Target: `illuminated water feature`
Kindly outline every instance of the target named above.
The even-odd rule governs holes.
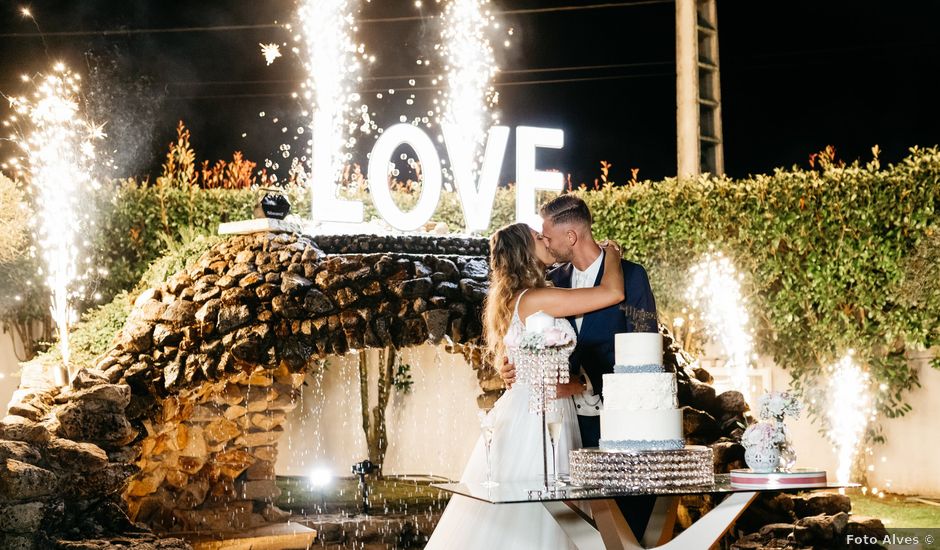
[[[467,427],[475,422],[473,395],[479,392],[475,374],[460,356],[446,352],[442,347],[425,345],[400,349],[401,361],[412,366],[414,389],[408,392],[393,388],[389,401],[387,422],[389,439],[386,474],[383,479],[367,476],[370,493],[370,512],[368,516],[361,514],[361,494],[355,478],[350,472],[351,463],[365,458],[366,443],[361,423],[360,394],[356,354],[328,358],[324,368],[316,366],[308,373],[301,405],[290,418],[279,461],[279,484],[283,492],[277,505],[293,514],[292,521],[320,530],[327,539],[337,535],[341,525],[349,540],[377,537],[390,544],[398,537],[417,545],[429,534],[449,497],[427,486],[430,482],[459,477],[459,468],[450,467],[464,460],[460,448],[473,443],[477,432]]]

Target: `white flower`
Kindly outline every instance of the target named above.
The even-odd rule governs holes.
[[[802,403],[793,395],[785,391],[783,392],[770,392],[763,395],[758,399],[759,416],[763,419],[782,419],[785,415],[794,418],[798,418],[802,409]]]

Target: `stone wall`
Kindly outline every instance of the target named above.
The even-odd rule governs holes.
[[[284,430],[287,413],[297,407],[296,397],[304,378],[303,374],[290,372],[283,367],[273,371],[258,369],[252,373],[243,372],[224,381],[204,384],[163,399],[157,414],[143,422],[147,435],[140,444],[139,473],[130,479],[123,493],[129,516],[163,532],[203,532],[216,533],[254,527],[286,519],[287,515],[272,504],[280,493],[276,485],[274,465],[277,457],[277,444]]]
[[[206,252],[192,268],[174,275],[166,284],[142,293],[112,347],[93,368],[81,370],[72,387],[61,391],[46,380],[35,383],[23,380],[0,426],[0,515],[10,518],[0,523],[0,548],[46,548],[69,541],[139,531],[130,520],[140,519],[153,528],[174,530],[235,529],[284,518],[270,503],[277,492],[273,480],[276,443],[311,358],[343,353],[359,347],[403,347],[445,340],[461,351],[471,350],[481,334],[480,311],[488,283],[485,257],[389,253],[327,255],[307,236],[268,233],[234,237]],[[457,250],[471,250],[470,240],[450,239]],[[413,250],[416,244],[404,238],[394,249]],[[32,370],[51,372],[54,365],[35,365]],[[360,250],[371,248],[354,239]]]
[[[134,443],[139,433],[127,416],[131,401],[131,388],[125,384],[111,384],[102,376],[83,370],[77,374],[70,389],[61,392],[41,375],[53,366],[34,363],[23,366],[23,379],[10,404],[8,416],[0,420],[0,548],[7,550],[23,550],[57,548],[85,548],[66,542],[122,536],[127,543],[142,548],[183,549],[189,546],[179,539],[160,540],[128,520],[120,495],[130,477],[137,469],[134,463],[139,446]]]

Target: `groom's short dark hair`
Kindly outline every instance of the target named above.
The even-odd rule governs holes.
[[[590,227],[593,222],[592,216],[586,203],[580,198],[571,194],[564,194],[559,196],[542,206],[540,213],[543,218],[550,219],[554,224],[575,223],[580,223]]]

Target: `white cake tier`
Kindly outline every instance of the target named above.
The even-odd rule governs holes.
[[[605,409],[601,411],[600,419],[601,429],[601,439],[607,441],[631,441],[635,442],[665,440],[683,440],[683,425],[681,409],[652,410],[611,410],[607,408],[605,403]]]
[[[663,365],[662,335],[658,333],[617,333],[615,337],[615,364],[624,366],[647,365]]]
[[[676,377],[675,373],[637,373],[633,374],[603,374],[603,388],[604,408],[608,410],[651,410],[674,409],[678,407]]]

